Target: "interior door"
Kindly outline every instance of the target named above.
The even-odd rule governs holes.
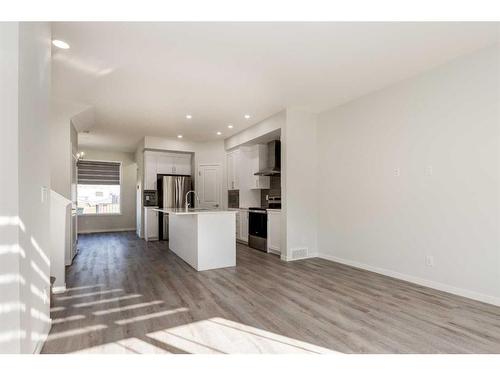
[[[221,186],[222,179],[221,166],[217,164],[212,165],[199,165],[198,169],[197,191],[200,201],[200,206],[203,208],[220,208],[221,204]]]

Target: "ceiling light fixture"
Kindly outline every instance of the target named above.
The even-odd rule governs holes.
[[[231,125],[230,123],[227,127],[230,129],[234,128],[233,127],[232,123]]]
[[[249,114],[245,114],[244,117],[246,119],[250,119],[251,116]]]
[[[192,119],[192,115],[188,114],[184,117],[186,117],[186,119]]]
[[[223,134],[219,131],[215,134],[219,135]]]
[[[54,39],[56,40],[52,40],[52,44],[57,47],[63,49],[68,49],[70,48],[69,44],[61,40],[60,40]]]
[[[183,139],[183,135],[179,134],[178,136],[177,134],[177,138],[181,139],[182,137]]]

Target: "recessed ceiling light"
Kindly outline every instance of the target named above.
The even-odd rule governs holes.
[[[219,135],[223,134],[219,131],[215,134]]]
[[[251,116],[249,114],[245,114],[244,117],[246,119],[250,119]]]
[[[230,129],[234,128],[233,127],[232,123],[231,125],[230,123],[227,127]]]
[[[186,117],[186,119],[192,119],[192,115],[188,114],[184,117]]]
[[[68,49],[70,48],[69,44],[61,40],[60,40],[54,39],[56,40],[52,40],[52,44],[57,47],[63,49]]]
[[[183,139],[183,135],[179,134],[178,136],[177,134],[177,138],[181,139],[182,137]]]

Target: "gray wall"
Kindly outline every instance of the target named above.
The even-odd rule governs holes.
[[[82,233],[125,230],[136,230],[136,193],[137,171],[137,165],[135,161],[135,157],[133,153],[107,151],[92,149],[79,149],[85,152],[85,159],[90,160],[113,161],[118,161],[122,162],[121,177],[122,181],[121,186],[121,214],[117,215],[96,215],[94,216],[88,215],[79,216],[78,221],[78,232]]]

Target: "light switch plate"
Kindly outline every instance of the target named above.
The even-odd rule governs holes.
[[[47,187],[43,186],[41,188],[41,203],[45,203],[47,200]]]

